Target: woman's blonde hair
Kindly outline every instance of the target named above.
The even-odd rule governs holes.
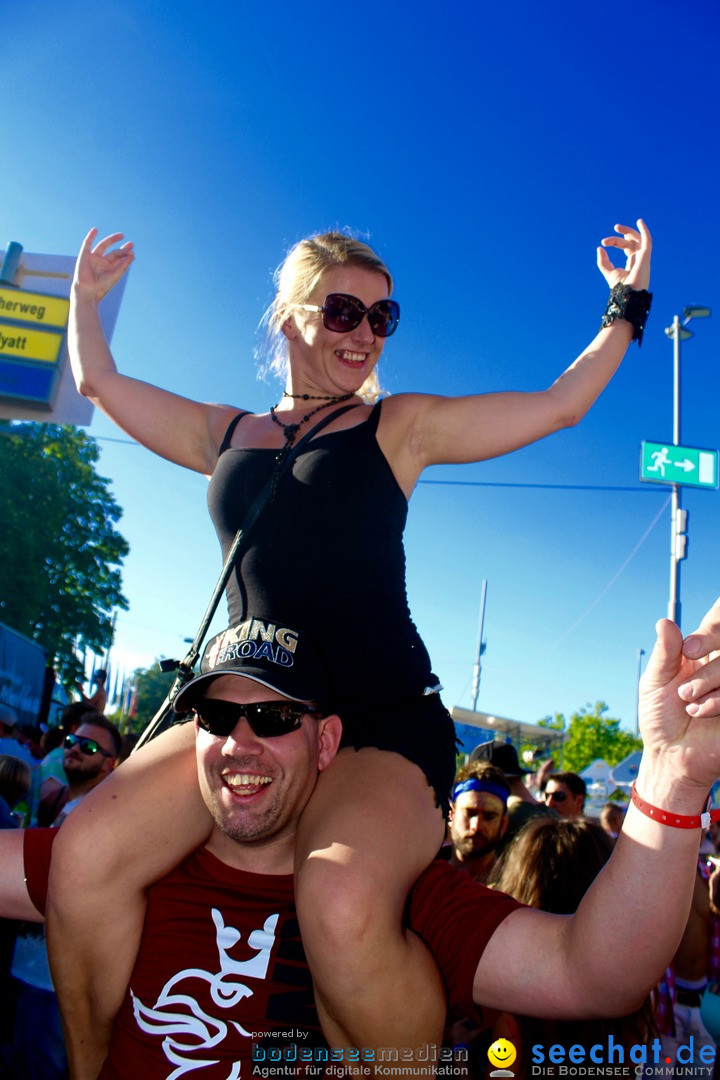
[[[389,270],[376,253],[365,243],[350,235],[339,232],[328,232],[305,238],[293,246],[274,274],[275,298],[265,314],[261,324],[265,329],[265,342],[260,354],[261,374],[271,373],[284,380],[287,372],[287,343],[281,328],[295,306],[307,302],[323,276],[331,269],[342,266],[355,266],[382,274],[388,283],[388,290],[392,293],[393,283]],[[375,402],[381,394],[377,375],[374,370],[358,392],[368,402]]]

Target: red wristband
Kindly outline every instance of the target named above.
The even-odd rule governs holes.
[[[720,808],[712,810],[707,810],[703,813],[698,815],[681,815],[653,806],[644,800],[638,795],[635,784],[633,782],[631,796],[632,802],[640,812],[661,824],[682,829],[695,829],[700,828],[707,829],[711,823],[720,820]]]

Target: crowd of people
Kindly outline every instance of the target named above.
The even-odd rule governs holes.
[[[516,750],[511,744],[494,742],[478,747],[471,762],[459,769],[453,791],[448,841],[441,854],[462,871],[534,908],[563,915],[575,912],[591,883],[605,865],[620,834],[627,806],[623,801],[605,803],[596,819],[585,817],[586,782],[577,773],[545,771],[543,764],[535,773],[520,766]],[[473,1062],[478,1074],[488,1046],[501,1035],[522,1048],[541,1043],[562,1045],[567,1052],[572,1045],[606,1044],[610,1034],[628,1050],[634,1045],[648,1044],[659,1037],[664,1063],[676,1061],[676,1050],[692,1036],[695,1049],[715,1047],[720,1035],[720,986],[720,877],[718,847],[720,832],[715,824],[702,834],[689,919],[671,963],[641,1006],[630,1015],[609,1020],[554,1021],[505,1013],[486,1028],[466,1019],[454,1027],[454,1039],[473,1046]],[[523,807],[535,809],[516,833],[512,845],[504,845],[511,817],[510,783],[522,776],[533,784],[537,800],[524,784]],[[693,1076],[714,1076],[714,1066],[698,1062]],[[636,1075],[628,1059],[624,1075]],[[522,1071],[522,1061],[514,1063],[518,1076]],[[500,761],[509,773],[492,763]]]
[[[5,727],[4,754],[0,755],[0,828],[7,829],[58,827],[79,802],[123,760],[123,740],[117,728],[90,699],[84,697],[64,709],[58,724],[46,726],[44,731],[17,724],[17,714],[8,706],[0,706],[0,715]],[[2,965],[0,972],[3,1005],[0,1032],[0,1077],[59,1080],[69,1073],[59,1007],[52,980],[43,928],[33,920],[2,919]]]
[[[72,1077],[177,1076],[199,1068],[210,1079],[246,1075],[293,1052],[301,1075],[312,1075],[328,1046],[349,1071],[360,1053],[370,1075],[382,1075],[382,1054],[395,1055],[407,1077],[427,1075],[429,1048],[464,1058],[455,1027],[522,1034],[538,1018],[570,1036],[563,1024],[622,1017],[623,1039],[650,1039],[646,997],[681,940],[691,906],[702,800],[720,770],[717,649],[720,611],[715,607],[690,639],[664,620],[645,675],[640,707],[645,749],[635,798],[601,874],[596,874],[608,832],[584,824],[582,782],[572,773],[544,771],[542,797],[532,795],[511,744],[491,748],[489,763],[471,762],[456,775],[455,731],[405,597],[403,536],[409,496],[429,464],[470,462],[504,454],[578,422],[612,377],[632,341],[641,342],[649,307],[650,234],[642,220],[602,240],[596,260],[611,293],[597,334],[548,390],[447,397],[414,393],[381,396],[376,364],[401,315],[389,269],[368,245],[344,233],[317,234],[295,245],[276,274],[276,295],[267,315],[266,364],[284,379],[283,396],[265,414],[198,402],[119,373],[102,332],[97,306],[134,260],[133,244],[89,233],[77,258],[67,340],[78,389],[149,450],[210,477],[209,507],[228,568],[228,628],[208,643],[197,675],[179,690],[172,707],[182,720],[115,768],[121,745],[103,715],[104,681],[80,706],[95,710],[63,739],[66,782],[49,772],[39,796],[44,828],[3,836],[3,913],[32,922],[45,915],[49,956]],[[572,897],[545,872],[546,861],[558,867],[573,848],[590,869]],[[494,883],[497,855],[509,882],[537,873],[535,887],[517,899]],[[512,877],[512,863],[526,843],[531,866]],[[619,249],[626,265],[614,267],[607,247]],[[448,858],[435,857],[449,828]],[[620,982],[616,970],[632,956],[632,965]]]

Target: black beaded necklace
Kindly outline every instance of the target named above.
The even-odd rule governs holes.
[[[269,411],[272,421],[282,428],[285,441],[278,456],[278,460],[283,460],[287,453],[293,446],[298,432],[303,425],[314,415],[318,412],[333,405],[342,403],[354,395],[351,392],[338,396],[293,395],[285,391],[283,397],[296,398],[303,400],[318,400],[322,403],[309,410],[298,422],[284,425],[276,413],[277,405],[272,406]]]
[[[271,407],[269,411],[273,422],[282,427],[285,441],[282,447],[277,454],[274,468],[272,473],[268,501],[273,501],[276,496],[278,483],[285,459],[293,446],[299,429],[317,412],[332,405],[346,401],[353,396],[353,392],[338,396],[328,396],[314,397],[310,395],[292,395],[285,391],[283,396],[300,398],[304,400],[321,400],[321,404],[310,410],[296,423],[286,425],[277,417],[275,412],[277,405]]]
[[[328,401],[335,400],[333,395],[311,395],[306,393],[302,394],[294,394],[284,390],[283,396],[291,399],[308,401],[309,400]]]

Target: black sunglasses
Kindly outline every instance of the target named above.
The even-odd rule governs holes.
[[[545,801],[553,801],[562,802],[566,801],[567,797],[566,793],[562,791],[557,790],[549,792],[546,791],[544,795]]]
[[[98,752],[107,757],[114,757],[115,755],[103,749],[97,742],[97,741],[87,737],[82,737],[75,734],[69,734],[65,737],[63,745],[65,749],[71,749],[77,745],[83,754],[89,756],[93,756]]]
[[[201,728],[214,736],[226,738],[231,734],[240,719],[245,718],[255,735],[260,738],[268,738],[286,735],[300,728],[303,716],[308,714],[319,716],[319,711],[309,704],[280,701],[272,701],[249,704],[242,704],[216,699],[204,699],[192,709]]]
[[[375,302],[368,309],[361,300],[351,295],[339,293],[332,293],[327,295],[323,306],[304,304],[297,306],[303,310],[322,313],[324,327],[334,332],[343,333],[350,332],[360,325],[364,316],[367,315],[370,326],[375,335],[385,338],[393,334],[397,327],[400,315],[399,303],[391,299],[383,299]]]

